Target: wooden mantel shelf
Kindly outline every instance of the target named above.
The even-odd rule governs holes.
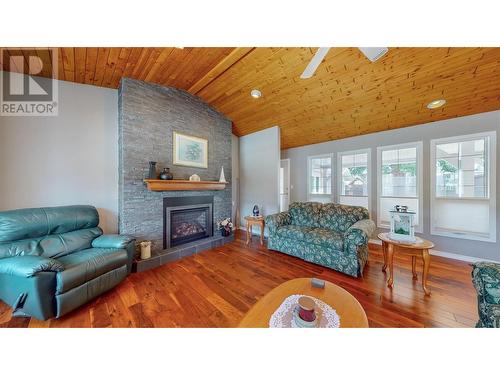
[[[200,181],[178,180],[171,180],[149,179],[143,179],[146,185],[148,190],[153,191],[171,191],[194,190],[223,190],[229,182],[209,181]]]

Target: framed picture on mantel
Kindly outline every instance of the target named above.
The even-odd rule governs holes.
[[[173,134],[173,164],[178,165],[201,168],[208,168],[208,140],[201,138],[182,134],[174,131]]]

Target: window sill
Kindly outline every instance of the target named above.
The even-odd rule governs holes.
[[[496,243],[496,237],[490,235],[489,237],[467,233],[450,232],[448,231],[431,229],[431,235],[441,236],[446,237],[460,239],[476,241],[487,242],[492,243]]]

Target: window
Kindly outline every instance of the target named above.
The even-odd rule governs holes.
[[[332,200],[332,156],[329,154],[325,155],[315,156],[309,157],[308,164],[308,201],[331,202]]]
[[[416,216],[415,220],[416,224],[415,231],[422,232],[422,220],[421,216],[422,208],[422,142],[382,147],[377,148],[378,190],[378,203],[377,216],[378,226],[384,228],[389,228],[390,224],[390,216],[389,211],[393,209],[395,205],[404,205],[408,206],[409,210],[416,212]]]
[[[431,233],[437,235],[495,242],[496,238],[495,164],[496,156],[496,132],[489,132],[464,136],[433,140],[431,142]]]
[[[356,151],[339,153],[337,156],[338,160],[337,164],[338,166],[338,202],[341,204],[366,207],[369,210],[370,182],[370,163],[371,149]]]

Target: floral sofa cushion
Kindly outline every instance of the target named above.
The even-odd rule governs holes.
[[[290,205],[289,212],[291,220],[291,224],[299,226],[308,227],[319,227],[320,212],[321,208],[321,203],[315,202],[295,202]]]
[[[294,225],[288,225],[284,226],[278,227],[276,232],[277,236],[284,238],[288,238],[296,240],[305,240],[305,236],[306,234],[310,229],[307,227],[298,226]]]
[[[331,203],[323,204],[321,208],[319,222],[319,227],[341,232],[345,232],[351,226],[358,221],[369,218],[369,213],[367,209],[363,207],[351,206],[337,204]]]
[[[305,232],[304,238],[306,242],[329,248],[334,249],[338,251],[343,251],[344,242],[344,238],[343,234],[338,232],[326,229],[320,228],[313,228],[309,231]]]

